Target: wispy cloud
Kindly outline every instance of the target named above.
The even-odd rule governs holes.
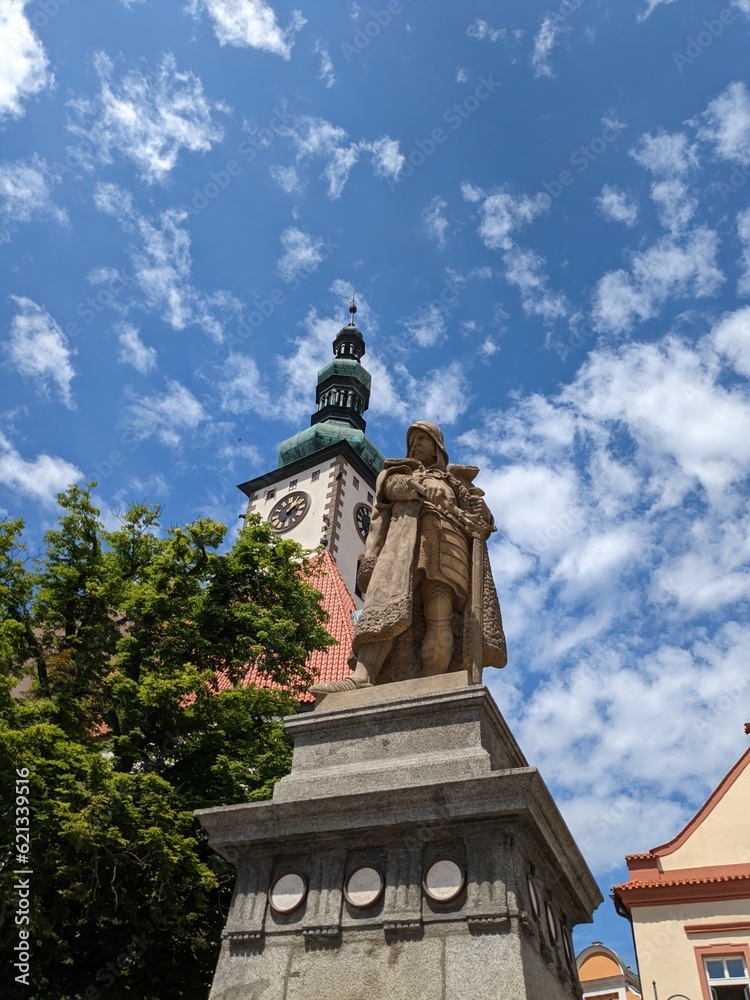
[[[290,227],[283,231],[280,237],[283,249],[283,253],[277,262],[277,269],[283,280],[289,282],[301,274],[308,275],[315,271],[325,256],[323,240],[313,238],[302,230],[295,227]]]
[[[665,236],[649,249],[632,255],[630,271],[621,269],[607,273],[599,281],[595,291],[592,316],[595,328],[620,334],[631,330],[635,323],[654,318],[667,300],[688,295],[699,298],[715,295],[725,279],[718,265],[718,238],[715,232],[705,227],[699,227],[683,237]]]
[[[750,92],[744,82],[737,81],[730,84],[722,93],[709,103],[706,110],[691,123],[698,126],[697,134],[699,139],[710,144],[718,157],[744,165],[750,164]]]
[[[507,33],[506,29],[493,29],[486,20],[477,17],[471,22],[466,31],[466,35],[471,38],[478,40],[487,40],[493,43],[506,38]]]
[[[449,223],[444,213],[447,204],[445,200],[439,196],[435,196],[422,213],[422,220],[425,231],[429,238],[433,240],[441,247],[446,246]]]
[[[535,77],[545,76],[550,77],[554,76],[550,60],[550,54],[556,43],[561,29],[558,19],[553,15],[548,14],[543,19],[538,32],[534,40],[531,62]]]
[[[24,115],[23,102],[53,84],[54,78],[49,68],[49,61],[39,37],[35,34],[25,12],[30,0],[5,0],[0,7],[0,50],[4,53],[0,63],[0,122],[4,118],[18,118]]]
[[[213,103],[204,94],[201,80],[191,71],[179,71],[172,53],[165,54],[157,70],[151,74],[133,70],[125,74],[119,84],[113,80],[114,63],[106,54],[100,52],[95,55],[94,63],[101,90],[96,98],[80,98],[71,102],[77,120],[69,124],[70,131],[92,143],[99,161],[106,163],[113,162],[115,152],[134,163],[140,176],[148,183],[164,182],[176,165],[182,151],[206,152],[223,137],[223,129],[215,119],[215,113],[228,110],[220,103]],[[81,151],[79,158],[86,163],[86,155]]]
[[[68,217],[66,212],[55,204],[52,197],[51,185],[52,177],[46,163],[36,155],[27,161],[0,162],[0,242],[7,241],[16,224],[47,218],[51,218],[60,223],[67,222]]]
[[[46,396],[54,393],[67,408],[75,408],[70,384],[76,374],[71,361],[73,350],[69,347],[67,338],[55,319],[41,306],[29,298],[12,296],[18,311],[11,321],[9,340],[4,344],[10,365],[23,376],[35,382],[40,392]]]
[[[115,184],[98,184],[95,190],[95,203],[100,210],[116,218],[125,232],[133,236],[134,241],[129,250],[136,284],[143,296],[138,305],[157,312],[175,331],[196,325],[217,340],[222,340],[224,319],[239,314],[242,305],[232,294],[222,290],[207,295],[192,285],[192,263],[189,233],[182,226],[188,214],[180,209],[167,209],[154,221],[137,211],[131,194]]]
[[[116,330],[120,347],[118,359],[121,363],[132,365],[141,375],[148,375],[157,368],[157,354],[155,349],[144,344],[141,338],[139,328],[129,323],[122,322],[116,325]]]
[[[253,48],[280,56],[287,61],[290,57],[296,35],[307,22],[299,11],[292,11],[290,23],[286,28],[282,28],[272,7],[263,0],[189,0],[186,9],[197,18],[204,9],[213,22],[215,34],[220,44],[243,48]]]
[[[160,394],[137,396],[129,405],[125,419],[125,424],[139,440],[155,437],[163,444],[170,447],[178,447],[186,433],[193,431],[208,418],[201,404],[189,389],[176,380],[168,379],[166,385],[166,390]]]
[[[634,226],[638,217],[638,203],[623,191],[612,185],[604,185],[601,192],[596,201],[599,210],[605,219],[624,223],[628,227]]]
[[[351,141],[346,130],[325,119],[305,115],[288,117],[288,123],[278,129],[278,133],[292,142],[296,155],[296,168],[286,167],[272,167],[272,174],[283,187],[288,181],[290,170],[294,169],[297,177],[304,162],[319,159],[324,163],[322,177],[327,181],[329,198],[336,199],[340,197],[348,180],[351,171],[363,154],[369,154],[375,175],[391,180],[397,180],[406,160],[400,150],[398,141],[386,135],[374,140]]]

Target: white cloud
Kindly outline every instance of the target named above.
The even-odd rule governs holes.
[[[72,351],[69,347],[66,336],[58,324],[48,312],[29,298],[12,296],[19,311],[12,319],[9,339],[5,345],[10,363],[23,377],[33,380],[43,394],[48,395],[51,387],[67,408],[74,409],[74,404],[70,384],[76,374],[71,362]]]
[[[371,153],[373,169],[376,175],[395,181],[398,177],[405,163],[405,157],[400,151],[399,141],[386,136],[372,142],[367,142],[360,143],[360,148]]]
[[[545,322],[550,324],[568,314],[568,304],[564,294],[553,292],[549,286],[549,280],[544,270],[545,260],[532,250],[514,247],[503,253],[506,280],[518,287],[521,295],[521,299],[524,310],[528,315],[540,316]]]
[[[506,29],[495,29],[491,28],[487,21],[477,17],[467,28],[466,33],[467,36],[478,40],[488,40],[493,43],[499,40],[504,40],[507,34]]]
[[[157,354],[155,349],[144,344],[140,337],[139,329],[132,324],[123,322],[116,327],[120,349],[117,360],[122,363],[132,365],[138,372],[145,376],[155,370],[157,366]]]
[[[131,194],[114,184],[98,184],[93,199],[100,210],[115,217],[125,232],[133,235],[135,242],[129,249],[135,280],[143,296],[143,306],[158,313],[175,331],[196,325],[217,340],[223,339],[225,319],[241,312],[241,303],[227,291],[221,290],[208,295],[195,288],[191,282],[192,264],[189,233],[181,227],[188,215],[183,209],[167,209],[154,221],[136,211]]]
[[[540,192],[533,196],[523,195],[515,196],[507,192],[502,192],[485,197],[481,190],[465,183],[461,188],[464,199],[471,202],[477,202],[484,197],[481,209],[481,219],[479,234],[486,246],[491,249],[511,249],[513,244],[511,238],[515,231],[530,223],[549,209],[551,202],[549,195]]]
[[[319,75],[319,79],[324,80],[326,88],[330,88],[334,86],[336,79],[334,71],[334,66],[327,46],[320,42],[316,42],[313,51],[321,56],[321,67]]]
[[[186,9],[197,18],[204,8],[213,21],[215,34],[220,44],[244,48],[249,47],[281,56],[285,60],[289,60],[296,35],[307,22],[299,11],[292,11],[290,25],[282,29],[273,8],[263,0],[189,0]]]
[[[638,216],[638,203],[629,197],[627,193],[611,185],[605,184],[597,200],[597,206],[606,220],[622,222],[629,227],[635,226]]]
[[[277,262],[277,269],[283,280],[289,282],[301,275],[308,275],[314,272],[325,257],[323,239],[314,239],[303,231],[294,227],[289,227],[282,233],[280,238],[284,252]]]
[[[736,370],[750,379],[750,306],[725,315],[713,330],[713,342],[717,351],[728,359]]]
[[[468,79],[468,72],[466,68],[459,66],[456,71],[456,83],[465,83]]]
[[[738,282],[738,294],[745,296],[750,296],[750,209],[747,209],[738,215],[737,222],[738,234],[740,238],[743,248],[740,260],[741,272]]]
[[[224,364],[224,377],[218,384],[222,407],[225,411],[237,414],[253,412],[265,417],[272,413],[272,403],[262,377],[254,360],[250,356],[231,353]]]
[[[432,347],[444,340],[447,332],[445,310],[437,303],[433,302],[421,307],[410,316],[401,321],[405,328],[410,339],[415,341],[421,347]]]
[[[405,159],[399,148],[399,142],[386,135],[374,140],[350,141],[346,130],[324,119],[304,115],[300,116],[287,116],[288,122],[277,130],[279,135],[290,139],[295,149],[297,170],[306,160],[321,159],[324,163],[322,176],[328,183],[328,196],[333,200],[341,196],[351,171],[364,152],[370,154],[374,174],[392,181],[397,179],[403,167]],[[279,170],[292,169],[274,167],[278,180]]]
[[[645,11],[637,15],[637,21],[643,21],[648,18],[655,9],[659,6],[673,3],[676,0],[646,0],[647,6]]]
[[[656,182],[651,187],[651,197],[656,206],[661,224],[673,234],[683,232],[693,217],[698,207],[698,200],[692,196],[686,184],[677,178],[673,178]]]
[[[299,193],[303,187],[295,167],[291,166],[286,167],[282,166],[271,166],[270,171],[271,175],[284,192],[288,194],[292,194]]]
[[[591,864],[604,865],[641,843],[644,848],[670,836],[736,757],[750,689],[747,656],[750,628],[746,623],[750,588],[750,513],[746,504],[750,477],[750,384],[738,375],[750,374],[750,307],[726,316],[703,335],[593,349],[570,384],[554,395],[512,398],[504,410],[487,412],[450,450],[453,460],[475,462],[498,528],[489,549],[512,650],[507,671],[485,674],[527,756],[544,775]]]
[[[36,501],[48,507],[54,506],[57,494],[64,490],[71,484],[81,479],[83,474],[77,467],[58,456],[51,456],[45,453],[40,454],[33,460],[24,459],[4,434],[0,431],[0,482],[7,489]]]
[[[146,74],[133,70],[126,74],[119,85],[113,82],[113,61],[101,51],[95,57],[95,67],[100,83],[100,94],[94,99],[79,99],[70,103],[79,119],[68,126],[70,131],[92,143],[101,162],[112,163],[114,151],[134,162],[141,177],[149,183],[163,182],[175,167],[182,151],[206,152],[223,137],[223,129],[214,119],[214,112],[226,110],[225,106],[209,101],[205,96],[200,78],[190,71],[178,71],[174,57],[170,52],[164,55],[155,74]]]
[[[719,157],[744,165],[750,164],[750,93],[744,82],[737,81],[732,83],[716,98],[708,104],[705,112],[692,123],[698,125],[698,138],[711,144]]]
[[[36,155],[28,161],[8,161],[0,163],[0,242],[7,241],[16,223],[26,222],[49,217],[60,223],[67,222],[68,214],[53,203],[50,185],[51,176],[46,163]]]
[[[29,0],[3,0],[0,10],[0,50],[3,54],[0,64],[0,121],[4,118],[18,118],[24,115],[23,101],[54,84],[54,78],[48,67],[48,59],[42,44],[25,15]]]
[[[700,298],[715,295],[724,279],[717,263],[718,239],[714,232],[701,226],[680,240],[672,236],[666,236],[649,249],[633,255],[630,274],[624,270],[610,272],[600,279],[594,295],[593,318],[596,329],[620,333],[629,331],[636,322],[653,318],[668,299],[689,295]]]
[[[443,426],[450,426],[468,409],[472,402],[471,385],[459,361],[454,361],[448,365],[431,370],[423,379],[415,380],[405,377],[407,385],[407,406],[411,419],[425,419],[438,423]]]
[[[549,14],[544,17],[537,35],[534,40],[534,45],[531,60],[535,77],[545,76],[550,77],[555,76],[548,58],[557,40],[560,30],[559,24],[554,15]]]
[[[433,240],[442,248],[447,244],[446,235],[449,225],[448,220],[443,213],[447,205],[446,201],[439,196],[435,196],[430,202],[428,206],[422,211],[422,219],[425,231],[429,238]]]
[[[180,446],[184,434],[195,429],[207,418],[201,404],[187,388],[177,381],[169,379],[165,393],[148,396],[140,396],[130,404],[126,417],[126,426],[141,440],[154,436],[163,444],[170,447]]]
[[[696,152],[684,133],[667,133],[662,130],[654,133],[644,133],[630,152],[633,159],[658,177],[680,177],[699,165]]]

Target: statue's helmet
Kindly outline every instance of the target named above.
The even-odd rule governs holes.
[[[445,446],[443,434],[438,426],[428,421],[416,421],[410,425],[407,431],[406,439],[407,447],[407,454],[411,453],[411,445],[413,434],[417,431],[421,431],[430,437],[436,447],[436,453],[438,461],[438,466],[445,472],[448,464],[448,455]]]

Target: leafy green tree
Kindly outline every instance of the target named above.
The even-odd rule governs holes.
[[[6,962],[3,974],[11,981],[2,994],[43,1000],[206,999],[235,871],[210,850],[192,814],[196,808],[264,799],[289,766],[291,749],[280,719],[295,709],[294,691],[309,681],[304,667],[310,651],[331,645],[319,594],[309,583],[310,566],[297,543],[278,537],[258,518],[250,518],[234,546],[221,552],[226,527],[206,519],[160,533],[158,507],[131,505],[116,531],[105,531],[88,488],[71,487],[58,498],[62,511],[58,526],[46,534],[44,556],[30,563],[23,548],[21,520],[0,523],[0,765],[4,803],[22,803],[14,790],[27,788],[30,850],[26,855],[14,808],[0,810],[3,955],[12,955],[21,930],[29,930],[30,984],[14,982],[23,969]],[[284,687],[273,690],[242,685],[250,664]],[[29,908],[19,910],[16,870],[31,868]],[[32,688],[19,697],[13,686],[33,676]]]

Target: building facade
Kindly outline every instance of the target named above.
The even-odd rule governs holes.
[[[579,979],[583,992],[582,1000],[642,1000],[639,977],[623,961],[616,953],[599,942],[595,942],[576,957]]]
[[[641,981],[647,1000],[668,1000],[674,996],[691,1000],[750,1000],[750,748],[732,768],[699,811],[673,840],[647,851],[626,857],[630,880],[614,887],[614,900],[619,913],[632,921]]]

